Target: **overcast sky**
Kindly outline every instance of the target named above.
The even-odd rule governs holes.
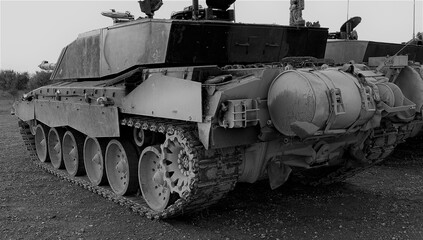
[[[1,0],[0,8],[1,16],[0,69],[12,69],[21,72],[25,71],[34,72],[39,70],[37,66],[42,60],[56,62],[62,48],[74,40],[79,33],[112,25],[112,20],[99,14],[112,8],[118,11],[129,11],[137,17],[141,15],[137,1],[47,1],[7,1]],[[367,1],[349,0],[349,17],[362,16],[362,22],[356,29],[360,39],[398,43],[407,41],[412,38],[413,6],[413,0],[399,0],[393,1],[379,0]],[[287,25],[289,21],[289,0],[258,1],[244,0],[237,0],[236,5],[236,21],[247,23],[263,23]],[[305,0],[304,20],[312,22],[319,21],[323,27],[328,27],[330,31],[338,31],[340,27],[347,18],[347,0],[326,1],[316,0]],[[178,11],[191,4],[191,0],[163,0],[164,4],[156,14],[155,18],[169,18],[172,11]],[[416,0],[416,32],[423,32],[423,0]],[[200,0],[201,5],[206,6],[205,1]]]

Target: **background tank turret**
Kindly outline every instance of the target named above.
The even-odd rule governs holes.
[[[422,63],[423,61],[423,50],[422,35],[417,34],[417,37],[405,43],[400,44],[396,43],[381,42],[366,40],[359,40],[357,32],[353,29],[361,22],[361,17],[353,17],[344,23],[341,27],[339,32],[330,33],[325,54],[325,58],[332,59],[337,63],[346,63],[352,61],[359,63],[369,63],[371,57],[382,57],[398,55],[407,55],[409,60],[412,61]]]
[[[337,67],[320,58],[324,57],[328,32],[326,28],[314,27],[235,23],[228,7],[234,1],[210,1],[207,9],[199,8],[198,1],[169,20],[151,19],[162,1],[141,1],[140,6],[148,17],[116,23],[112,26],[80,34],[76,40],[65,47],[60,55],[51,78],[53,83],[27,93],[14,106],[23,138],[33,161],[46,170],[151,218],[166,218],[199,211],[217,202],[233,189],[237,182],[253,182],[268,178],[273,189],[282,185],[292,176],[308,184],[330,183],[347,177],[386,158],[400,142],[419,133],[422,127],[423,83],[420,64],[409,65],[408,59],[399,59],[400,64],[386,64],[378,71],[366,65],[352,63]]]

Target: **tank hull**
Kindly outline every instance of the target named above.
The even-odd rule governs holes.
[[[252,183],[267,177],[272,188],[276,188],[286,182],[290,175],[298,173],[297,168],[315,172],[332,165],[342,169],[354,162],[360,162],[365,166],[381,161],[390,154],[396,145],[421,128],[418,119],[422,111],[415,111],[415,105],[387,106],[374,102],[403,95],[400,89],[391,96],[374,95],[378,81],[389,81],[384,75],[362,70],[350,72],[339,69],[307,69],[287,70],[282,66],[268,65],[263,67],[221,68],[217,66],[162,68],[144,68],[130,77],[98,81],[66,82],[57,83],[34,90],[15,106],[24,139],[36,165],[111,199],[124,199],[126,205],[151,218],[166,218],[199,211],[223,198],[239,181]],[[42,155],[44,161],[39,160],[36,153],[50,151],[54,144],[44,147],[48,138],[43,132],[64,132],[75,137],[71,140],[63,138],[64,154],[72,156],[80,164],[103,161],[99,165],[106,166],[107,182],[120,191],[114,193],[96,182],[92,182],[51,166],[48,154]],[[404,120],[398,120],[394,114],[411,110],[412,116]],[[134,190],[141,186],[145,202],[141,199],[134,200]],[[412,76],[417,77],[413,82],[423,89],[423,80],[413,72]],[[311,111],[303,100],[306,94],[316,101],[310,101]],[[407,89],[407,95],[414,96],[421,93],[416,90]],[[84,145],[88,138],[99,144]],[[160,189],[162,198],[150,193]],[[129,182],[123,180],[128,173],[132,175]],[[69,146],[78,149],[78,155],[73,156],[73,150]],[[137,184],[137,172],[148,176],[140,177]],[[385,92],[389,93],[389,85],[384,84]],[[90,165],[86,170],[100,169]],[[152,166],[148,159],[157,159]],[[345,155],[352,156],[352,160],[345,159]],[[290,114],[305,112],[305,118],[300,114]],[[310,181],[305,174],[301,178]],[[100,155],[87,154],[95,151]],[[318,181],[326,179],[324,174]]]

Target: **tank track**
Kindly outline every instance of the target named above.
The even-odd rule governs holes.
[[[118,196],[107,186],[93,186],[87,176],[79,177],[73,177],[67,174],[66,170],[57,170],[49,163],[43,163],[38,160],[35,147],[35,138],[31,133],[29,125],[23,121],[19,120],[20,132],[31,159],[34,164],[45,171],[59,178],[84,188],[105,198],[129,209],[135,213],[150,219],[164,219],[195,212],[202,210],[216,203],[235,187],[238,177],[238,168],[242,160],[239,152],[234,148],[206,151],[194,134],[195,126],[181,122],[151,119],[137,119],[129,118],[121,120],[121,125],[146,129],[151,131],[172,134],[176,132],[183,135],[189,142],[189,146],[195,155],[195,163],[198,173],[191,185],[191,191],[189,195],[180,198],[161,212],[157,212],[150,209],[143,199],[141,194],[129,196]],[[217,172],[214,176],[205,178],[200,176],[202,171],[208,171]]]
[[[378,129],[374,131],[373,135],[366,140],[365,145],[364,154],[366,162],[357,163],[357,160],[347,159],[344,165],[343,165],[332,172],[320,178],[310,178],[300,171],[294,171],[294,178],[301,183],[305,185],[315,186],[324,185],[328,185],[341,182],[382,162],[392,153],[397,145],[398,144],[404,141],[411,131],[391,129],[387,131],[383,129]]]

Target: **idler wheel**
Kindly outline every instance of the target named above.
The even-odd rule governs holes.
[[[161,154],[159,146],[154,146],[150,147],[146,147],[141,154],[138,167],[138,173],[139,183],[143,197],[150,208],[156,211],[161,211],[165,209],[168,205],[170,196],[170,190],[164,180],[164,175],[165,173],[160,163]]]
[[[83,157],[83,136],[76,132],[67,131],[64,135],[62,143],[63,147],[62,148],[63,156],[65,167],[70,176],[79,176],[84,174],[84,166],[82,161]]]
[[[61,141],[63,138],[65,130],[58,128],[51,128],[48,134],[48,150],[50,158],[52,164],[55,169],[62,169],[64,168],[64,164],[62,152],[62,146]]]
[[[96,138],[87,137],[84,144],[84,164],[88,177],[92,184],[96,186],[103,185],[107,182],[106,172],[104,164],[104,156],[107,146],[107,142],[100,140]]]
[[[121,142],[115,139],[114,139],[109,142],[106,149],[105,160],[107,178],[110,185],[113,191],[118,195],[127,195],[133,193],[137,190],[138,185],[137,168],[137,161],[136,150],[134,146],[128,141],[121,140],[123,141]]]
[[[45,125],[38,124],[35,130],[35,145],[36,151],[38,158],[41,162],[48,162],[49,158],[48,159],[47,141],[47,137],[48,127],[44,126]]]

